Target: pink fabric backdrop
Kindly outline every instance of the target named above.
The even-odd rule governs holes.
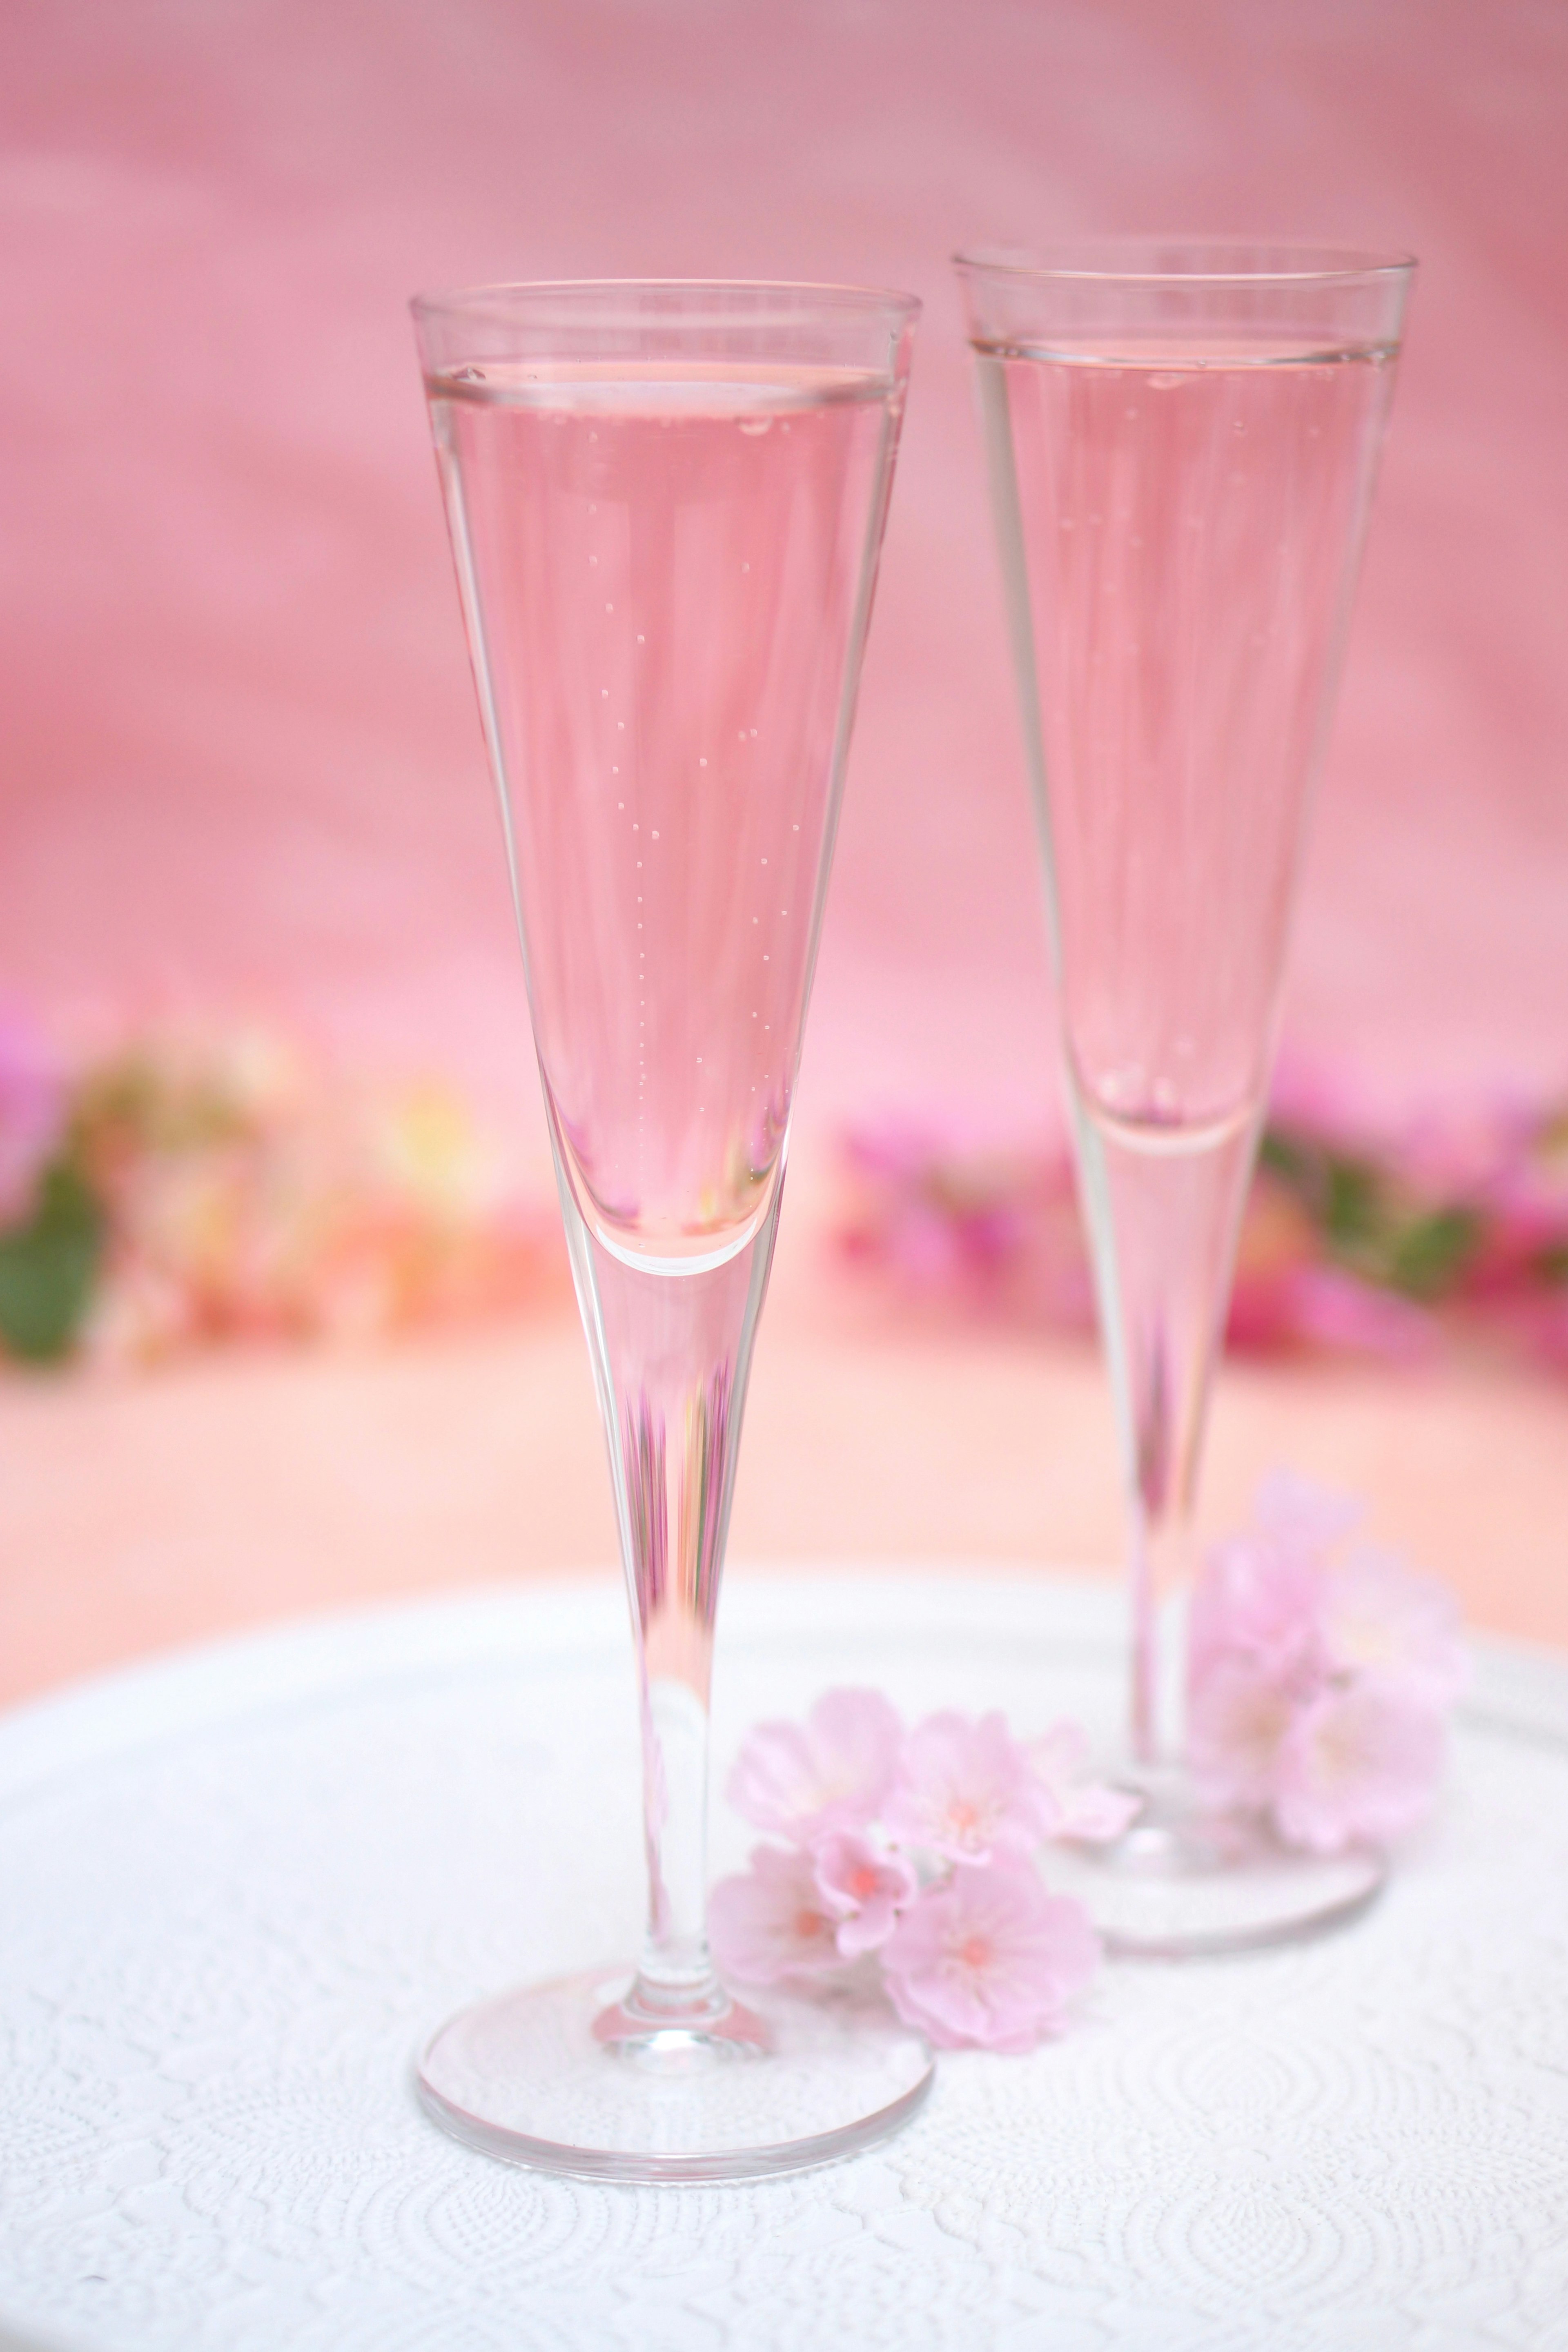
[[[521,984],[403,301],[416,285],[504,276],[727,273],[883,280],[918,289],[928,304],[868,673],[802,1106],[808,1125],[880,1105],[951,1103],[988,1122],[1025,1116],[1050,1087],[1042,929],[969,388],[945,257],[958,240],[1156,227],[1253,230],[1414,247],[1424,267],[1296,953],[1290,1028],[1298,1041],[1399,1092],[1568,1076],[1568,11],[1545,0],[13,0],[0,78],[0,647],[5,720],[0,807],[0,984],[58,1012],[189,1000],[283,1007],[377,1057],[446,1061],[520,1109],[531,1100]]]

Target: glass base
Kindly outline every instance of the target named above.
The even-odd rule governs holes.
[[[1047,1874],[1053,1891],[1073,1896],[1085,1906],[1112,1956],[1173,1959],[1245,1952],[1310,1937],[1350,1921],[1371,1903],[1387,1879],[1387,1857],[1377,1848],[1358,1847],[1330,1856],[1287,1847],[1255,1820],[1215,1815],[1199,1807],[1178,1776],[1139,1777],[1131,1782],[1145,1799],[1144,1811],[1121,1838],[1100,1846],[1062,1846],[1052,1850]]]
[[[698,2026],[631,2024],[620,2003],[631,1989],[633,1970],[605,1969],[512,1990],[460,2012],[436,2034],[417,2065],[419,2093],[429,2114],[457,2138],[503,2160],[572,2176],[627,2182],[732,2181],[798,2172],[857,2153],[898,2129],[917,2110],[931,2086],[933,2061],[926,2043],[879,2005],[839,1993],[809,2000],[769,1992],[749,2008],[734,2002]]]

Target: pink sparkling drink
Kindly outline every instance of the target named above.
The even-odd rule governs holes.
[[[714,1627],[750,1365],[776,1234],[793,1092],[918,306],[908,297],[845,288],[647,283],[478,289],[415,304],[433,425],[479,700],[498,787],[568,1246],[604,1422],[637,1662],[649,1911],[637,1962],[513,1990],[449,2019],[419,2061],[422,2095],[443,2125],[489,2151],[551,2168],[626,2179],[746,2179],[828,2159],[893,2130],[930,2085],[931,2050],[896,2021],[733,1998],[715,1972],[706,1938],[706,1769]]]
[[[504,794],[537,1048],[557,1154],[580,1213],[605,1247],[642,1263],[715,1262],[754,1232],[779,1180],[835,814],[835,767],[847,650],[859,624],[867,519],[897,420],[885,379],[838,372],[689,365],[682,375],[469,367],[433,386],[433,418],[488,650],[487,719]]]
[[[1393,352],[1361,350],[1309,359],[1265,346],[1242,352],[1178,350],[1118,364],[1094,356],[980,355],[984,402],[994,429],[1005,420],[1027,531],[1029,637],[1043,742],[1067,1043],[1074,1086],[1095,1118],[1131,1129],[1224,1131],[1253,1115],[1267,1082],[1291,887],[1310,788],[1326,726],[1378,441],[1393,379]]]
[[[1348,1915],[1376,1885],[1381,1864],[1363,1855],[1335,1875],[1230,1869],[1236,1837],[1202,1826],[1180,1767],[1178,1684],[1162,1659],[1165,1601],[1179,1601],[1210,1384],[1274,1047],[1289,920],[1309,805],[1324,744],[1394,373],[1411,268],[1404,258],[1243,245],[1106,241],[1048,254],[961,256],[1057,965],[1068,1088],[1130,1509],[1132,1579],[1131,1749],[1148,1801],[1144,1819],[1109,1859],[1094,1907],[1121,1949],[1164,1953],[1235,1948]]]
[[[1026,526],[1014,627],[1022,685],[1037,715],[1044,841],[1058,960],[1063,1038],[1088,1215],[1099,1229],[1103,1322],[1130,1418],[1139,1506],[1152,1525],[1183,1507],[1195,1479],[1208,1385],[1240,1213],[1267,1093],[1295,874],[1331,698],[1394,369],[1392,348],[1331,350],[1310,358],[1265,341],[1205,349],[1188,343],[1117,362],[1092,352],[976,353],[994,464],[1011,467]],[[1156,1693],[1142,1686],[1137,1699],[1140,1745],[1154,1749]]]

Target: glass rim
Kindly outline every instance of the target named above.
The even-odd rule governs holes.
[[[952,266],[961,273],[1033,283],[1084,286],[1302,289],[1352,284],[1409,276],[1418,264],[1412,253],[1316,245],[1304,241],[1146,236],[1067,240],[1037,249],[1005,247],[962,247],[952,256]],[[1192,256],[1192,266],[1161,265],[1154,257],[1162,252]]]
[[[628,303],[644,296],[710,298],[712,306],[706,314],[710,320],[722,316],[725,300],[733,300],[738,315],[743,315],[747,299],[777,297],[777,317],[805,319],[814,313],[882,316],[906,324],[920,316],[921,298],[889,289],[826,282],[736,278],[610,278],[501,281],[417,292],[408,304],[416,320],[444,316],[503,316],[524,308],[526,299],[558,300],[565,307],[589,310],[596,300],[608,308],[618,299]],[[663,314],[664,324],[678,323],[680,312],[674,309]],[[752,316],[767,316],[765,301]],[[694,307],[689,315],[694,321],[705,314]]]

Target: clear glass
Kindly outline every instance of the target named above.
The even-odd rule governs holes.
[[[637,1965],[503,1995],[448,2023],[420,2061],[425,2101],[449,2129],[494,2153],[569,2172],[623,2179],[732,2179],[798,2168],[865,2146],[901,2121],[928,2088],[931,2058],[921,2040],[864,2004],[734,2000],[714,1974],[704,1934],[708,1713],[715,1618],[748,1373],[780,1213],[791,1105],[918,308],[909,298],[852,289],[661,283],[506,287],[422,299],[414,307],[469,644],[500,806],[563,1218],[605,1432],[633,1623],[641,1709],[649,1924]]]
[[[1114,243],[1036,256],[960,255],[1044,868],[1079,1171],[1121,1444],[1131,1535],[1131,1759],[1149,1801],[1134,1831],[1085,1874],[1084,1891],[1118,1948],[1168,1953],[1269,1941],[1345,1913],[1374,1892],[1384,1864],[1372,1853],[1316,1864],[1271,1850],[1241,1824],[1207,1820],[1181,1777],[1179,1605],[1211,1375],[1224,1325],[1237,1230],[1267,1099],[1290,908],[1311,793],[1323,750],[1392,385],[1412,263],[1359,254],[1253,246]]]

